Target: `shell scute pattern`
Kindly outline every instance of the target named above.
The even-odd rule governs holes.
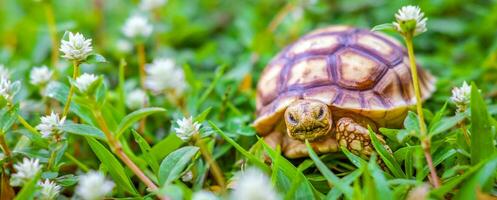
[[[266,68],[262,74],[258,84],[257,105],[257,118],[254,125],[261,134],[261,122],[277,122],[288,105],[297,99],[313,99],[318,100],[340,109],[346,109],[364,115],[373,119],[381,118],[385,120],[392,117],[399,117],[407,108],[415,103],[414,92],[412,88],[409,66],[405,50],[398,41],[386,35],[347,26],[332,26],[313,31],[284,49]],[[429,97],[434,89],[434,78],[427,72],[420,68],[419,72],[423,98]]]

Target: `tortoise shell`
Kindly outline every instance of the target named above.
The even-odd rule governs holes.
[[[354,113],[367,117],[382,127],[393,127],[400,126],[409,108],[416,103],[406,49],[394,38],[377,32],[346,26],[332,26],[313,31],[287,47],[281,52],[267,65],[258,82],[256,102],[257,112],[257,118],[253,124],[259,134],[264,135],[270,132],[281,120],[286,107],[298,99],[308,99],[319,100],[328,104],[331,108]],[[418,67],[419,78],[423,100],[431,96],[434,90],[434,77],[428,72]]]

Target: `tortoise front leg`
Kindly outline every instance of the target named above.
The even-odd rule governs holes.
[[[374,148],[371,142],[368,129],[362,125],[358,123],[352,119],[347,117],[343,117],[337,121],[336,130],[336,138],[340,146],[347,148],[350,151],[355,154],[366,158],[370,156],[374,152]],[[387,150],[391,151],[389,147],[386,144],[381,135],[376,135],[382,144],[383,143]]]

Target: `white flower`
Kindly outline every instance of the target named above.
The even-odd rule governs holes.
[[[86,174],[79,177],[79,183],[76,188],[76,194],[80,197],[85,200],[96,200],[101,199],[107,195],[112,192],[115,184],[112,181],[106,180],[104,175],[100,172],[91,171]]]
[[[136,109],[143,108],[148,100],[148,98],[146,94],[143,90],[137,89],[135,89],[128,94],[126,101],[126,105],[131,109]]]
[[[153,10],[160,7],[161,6],[163,5],[168,1],[164,0],[142,0],[140,4],[140,8],[143,10],[148,11]]]
[[[399,10],[395,15],[397,21],[392,23],[398,31],[403,34],[407,33],[408,32],[412,32],[414,36],[415,35],[421,34],[427,30],[426,25],[427,18],[424,17],[424,13],[422,12],[418,6],[414,6],[410,5],[409,6],[405,6],[400,9]]]
[[[471,87],[464,81],[461,87],[458,88],[458,87],[453,88],[452,92],[451,101],[455,103],[457,107],[457,111],[460,112],[464,112],[469,104],[470,103]]]
[[[43,85],[49,82],[53,74],[54,73],[50,70],[49,70],[47,66],[43,66],[39,67],[36,67],[31,70],[30,75],[30,83],[34,84],[32,85],[36,85],[40,84]]]
[[[61,118],[60,119],[58,114],[52,111],[50,115],[45,116],[41,117],[41,123],[35,127],[38,129],[42,135],[42,137],[46,138],[54,134],[58,134],[65,121],[65,117]]]
[[[41,187],[41,192],[40,190],[41,195],[40,199],[43,200],[52,200],[56,198],[59,194],[62,188],[54,182],[47,179],[46,178],[44,182],[40,182],[39,184]]]
[[[128,53],[132,51],[133,47],[133,45],[127,40],[121,39],[116,42],[116,46],[117,50],[123,53]]]
[[[90,87],[98,78],[98,77],[93,74],[90,74],[84,73],[76,79],[74,85],[78,88],[80,92],[85,93],[87,92]]]
[[[258,200],[262,199],[269,200],[274,200],[281,199],[279,195],[276,192],[274,188],[271,183],[270,179],[261,171],[255,168],[249,168],[244,172],[238,175],[238,180],[234,189],[231,195],[230,199],[245,200]]]
[[[146,38],[150,36],[153,30],[153,26],[148,21],[148,19],[142,16],[138,15],[134,15],[127,19],[122,29],[124,35],[130,38]]]
[[[179,119],[175,122],[178,124],[178,128],[175,128],[176,134],[178,137],[184,141],[189,141],[192,136],[197,133],[198,133],[201,125],[197,122],[194,122],[191,116],[189,118],[185,118]]]
[[[182,68],[176,67],[174,60],[170,59],[155,59],[152,64],[147,64],[145,69],[147,76],[145,82],[145,86],[153,91],[153,92],[158,93],[169,91],[173,91],[175,95],[181,95],[186,88],[186,84]]]
[[[0,64],[0,78],[4,77],[5,78],[9,78],[10,74],[10,71],[2,64]]]
[[[20,82],[18,81],[13,82],[13,83],[5,76],[0,76],[0,95],[8,101],[12,101],[12,100],[14,96],[18,91],[20,86]]]
[[[41,169],[42,167],[39,163],[39,159],[32,159],[24,158],[22,163],[18,163],[14,164],[14,168],[16,172],[16,173],[12,175],[10,182],[11,186],[21,186],[32,179]]]
[[[196,192],[192,195],[192,200],[218,200],[219,198],[211,192],[203,190]]]
[[[181,178],[182,181],[185,182],[189,182],[193,180],[193,172],[190,170],[186,172]]]
[[[91,39],[85,39],[83,35],[79,33],[74,34],[71,32],[69,32],[69,39],[68,41],[62,40],[60,49],[64,54],[62,57],[75,61],[82,61],[86,59],[90,54],[92,52]]]

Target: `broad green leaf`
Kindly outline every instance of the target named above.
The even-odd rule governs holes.
[[[3,134],[11,128],[11,127],[17,119],[19,109],[19,105],[17,103],[16,105],[11,108],[12,109],[6,108],[4,108],[0,109],[0,134]]]
[[[358,168],[364,167],[367,163],[366,161],[358,156],[351,153],[347,148],[341,147],[342,152],[343,152],[352,163],[353,164]]]
[[[270,172],[270,170],[266,164],[262,161],[257,158],[253,155],[251,154],[238,144],[232,139],[230,138],[212,122],[210,121],[208,121],[208,122],[213,129],[215,131],[225,140],[229,143],[249,160],[249,161],[258,166],[258,167],[266,172]]]
[[[120,138],[120,137],[123,133],[125,131],[132,125],[136,122],[149,115],[161,112],[165,112],[166,110],[162,108],[156,107],[150,107],[146,108],[143,108],[139,110],[133,112],[127,115],[122,119],[115,132],[116,138]]]
[[[138,195],[138,193],[131,182],[130,178],[126,175],[124,167],[121,164],[110,151],[106,148],[99,142],[93,138],[89,137],[85,137],[92,150],[96,155],[103,165],[105,165],[116,184],[119,188],[132,194]]]
[[[156,160],[161,160],[170,153],[172,152],[181,146],[184,142],[174,134],[170,134],[165,138],[163,139],[152,147],[151,152],[153,156],[154,156]]]
[[[455,126],[466,118],[467,117],[463,114],[459,114],[454,116],[442,119],[434,124],[432,126],[429,131],[429,135],[433,137],[434,136],[438,134],[442,133],[450,129]]]
[[[331,171],[319,158],[310,145],[310,144],[306,139],[306,144],[309,155],[316,165],[319,170],[324,176],[330,184],[332,184],[336,187],[344,194],[347,199],[353,199],[353,190],[350,186],[346,184]]]
[[[169,184],[180,177],[181,174],[186,167],[192,160],[199,150],[199,147],[189,146],[185,146],[175,151],[170,154],[161,162],[158,173],[158,178],[160,185]]]
[[[25,184],[16,196],[14,200],[30,200],[34,198],[35,194],[37,191],[36,187],[39,180],[42,172],[40,171],[29,181]]]
[[[484,100],[481,96],[479,90],[473,82],[471,85],[471,120],[472,124],[471,129],[471,163],[474,165],[491,156],[495,152],[493,142],[494,140],[491,129],[492,129],[489,118],[489,115]]]
[[[374,32],[377,31],[394,31],[396,30],[393,24],[391,23],[387,23],[383,24],[377,25],[370,30]]]
[[[66,122],[62,127],[61,129],[66,132],[69,133],[83,136],[87,136],[103,140],[106,140],[105,135],[101,130],[92,126],[84,124],[77,124],[70,122]]]
[[[385,164],[393,174],[395,177],[400,178],[406,178],[405,174],[402,170],[400,166],[395,159],[392,154],[387,151],[383,145],[378,139],[376,136],[376,134],[372,131],[370,127],[369,128],[369,132],[371,140],[372,143],[375,149],[382,159]]]
[[[138,133],[134,130],[132,130],[133,135],[141,150],[143,159],[147,162],[148,166],[153,170],[154,174],[157,174],[159,169],[159,165],[157,161],[153,155],[151,153],[151,148],[147,141]]]

